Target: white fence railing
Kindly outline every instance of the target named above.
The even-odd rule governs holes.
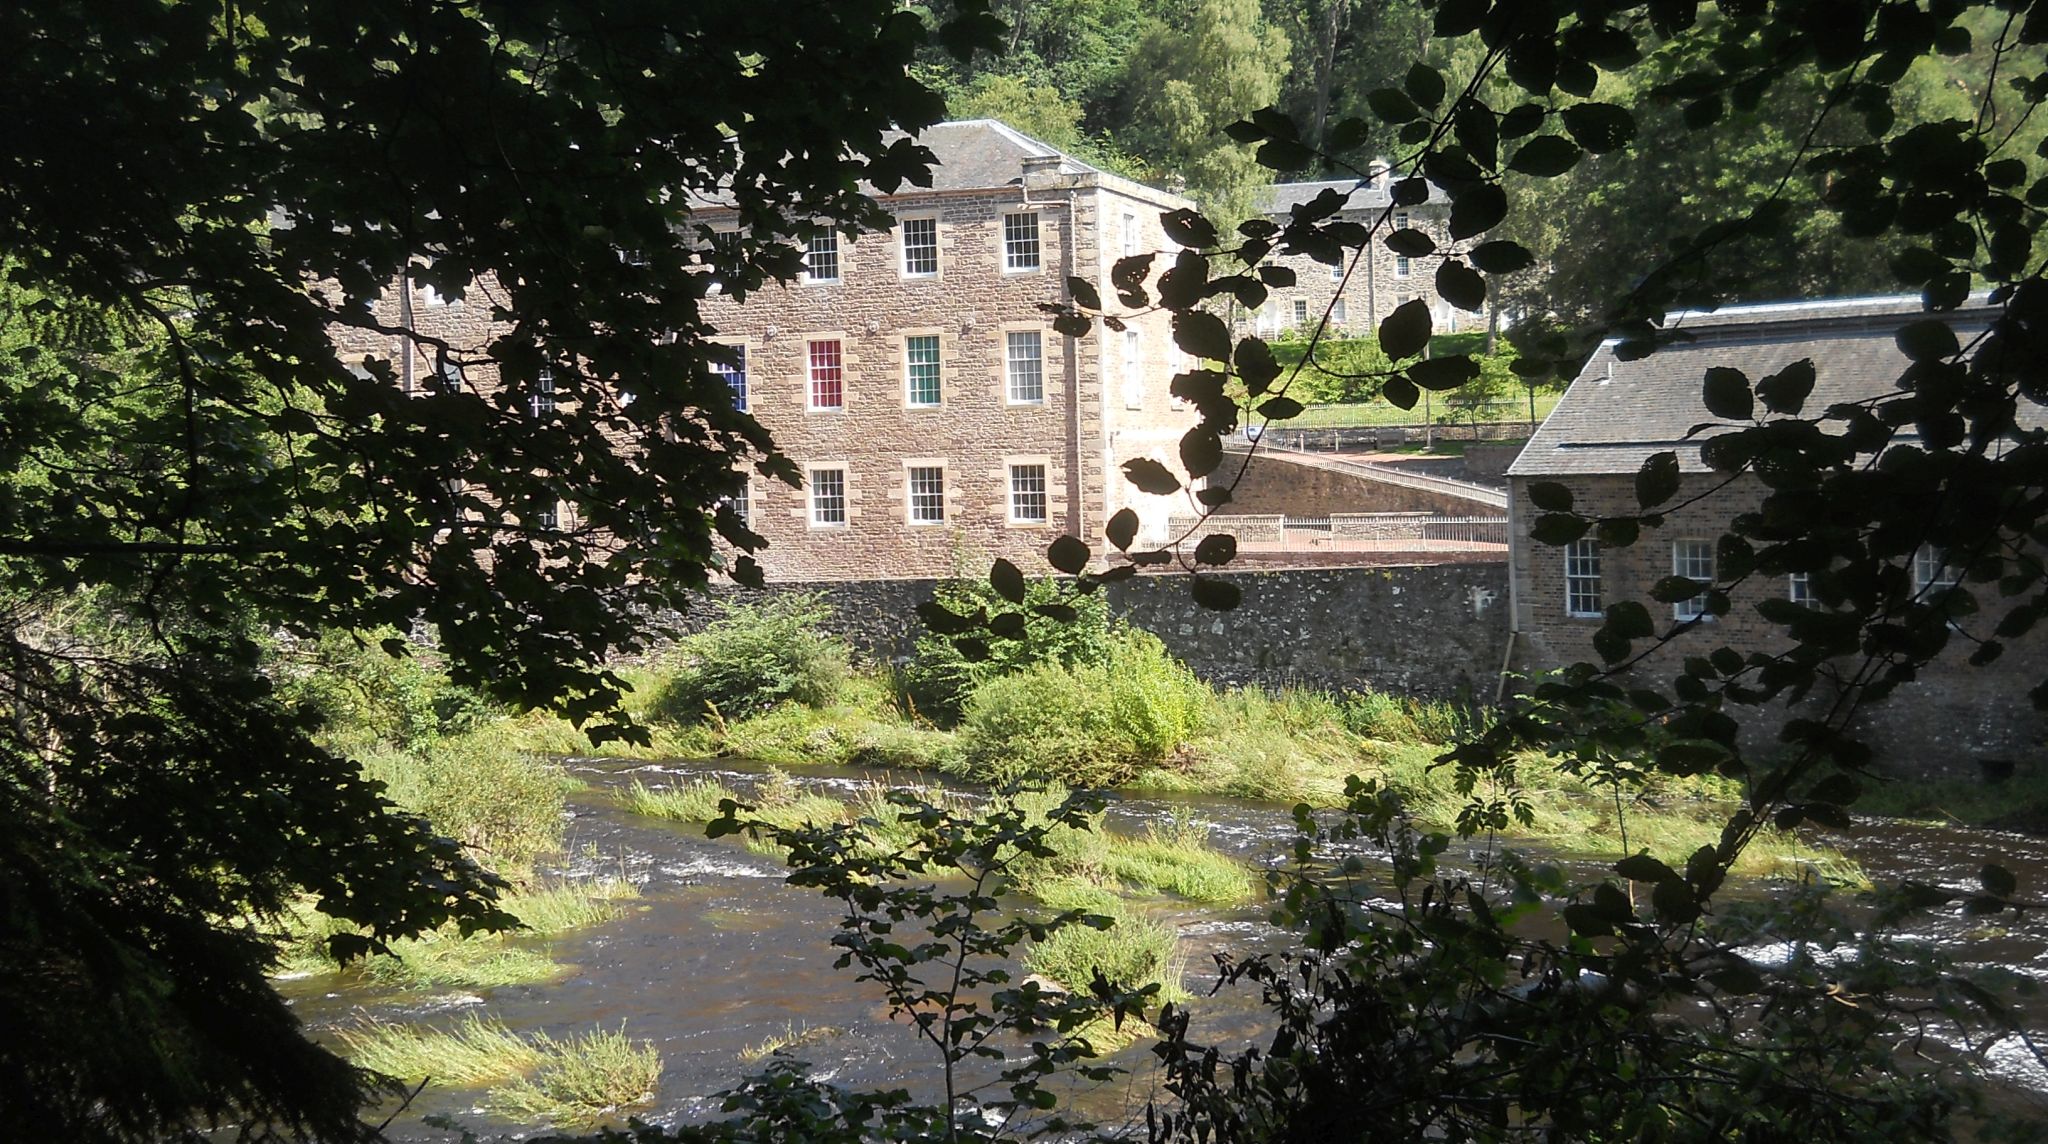
[[[1428,513],[1351,513],[1312,518],[1264,514],[1216,515],[1200,521],[1193,517],[1169,518],[1169,536],[1185,537],[1190,545],[1211,534],[1231,534],[1242,550],[1291,552],[1422,551],[1497,547],[1505,549],[1509,539],[1505,516],[1445,516]]]

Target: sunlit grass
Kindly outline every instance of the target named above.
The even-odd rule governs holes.
[[[450,1029],[383,1023],[366,1024],[339,1029],[336,1033],[348,1058],[358,1066],[414,1084],[425,1080],[453,1087],[480,1087],[512,1080],[539,1066],[541,1051],[497,1021],[470,1015]]]
[[[285,977],[342,972],[394,988],[484,988],[545,982],[560,977],[565,968],[544,954],[515,943],[508,934],[477,933],[463,937],[453,926],[414,938],[391,941],[389,954],[376,954],[342,966],[327,953],[326,939],[338,934],[359,932],[356,927],[321,914],[307,905],[284,918],[286,933],[277,974]],[[621,902],[638,896],[637,888],[619,879],[598,879],[508,895],[499,904],[528,928],[521,932],[550,937],[612,920],[622,914]]]
[[[845,1035],[846,1030],[835,1026],[813,1026],[789,1023],[781,1033],[771,1035],[758,1044],[745,1047],[738,1054],[739,1059],[746,1064],[756,1064],[776,1053],[783,1052],[821,1041]]]
[[[653,1099],[661,1070],[661,1054],[648,1043],[629,1038],[623,1028],[616,1031],[593,1031],[560,1042],[543,1034],[533,1038],[540,1059],[530,1073],[490,1090],[483,1107],[496,1114],[522,1123],[541,1119],[569,1129],[590,1127]]]
[[[619,798],[625,808],[640,815],[690,823],[706,823],[720,816],[720,802],[726,800],[739,801],[739,796],[727,787],[709,780],[692,781],[673,788],[651,788],[637,780]]]
[[[542,1033],[523,1038],[497,1021],[471,1015],[449,1029],[381,1023],[341,1029],[337,1033],[350,1060],[357,1065],[414,1084],[424,1081],[460,1088],[491,1087],[483,1103],[488,1110],[515,1121],[548,1120],[565,1127],[584,1128],[652,1098],[661,1069],[660,1053],[645,1042],[632,1040],[624,1032],[599,1030],[559,1040]]]
[[[566,883],[510,896],[501,903],[504,909],[518,919],[532,934],[550,936],[605,923],[622,916],[625,911],[621,903],[639,897],[638,888],[623,879],[602,878]]]

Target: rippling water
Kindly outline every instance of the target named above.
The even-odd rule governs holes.
[[[615,922],[550,940],[522,939],[571,967],[561,980],[542,985],[402,995],[326,975],[279,984],[315,1030],[363,1018],[431,1021],[484,1012],[516,1030],[569,1036],[600,1026],[653,1042],[664,1060],[657,1101],[639,1115],[664,1123],[716,1112],[708,1096],[756,1070],[740,1053],[791,1031],[832,1029],[799,1050],[820,1075],[852,1087],[931,1085],[933,1056],[904,1025],[889,1021],[879,994],[833,966],[837,904],[784,885],[780,862],[747,852],[730,840],[707,840],[699,827],[640,818],[617,808],[612,795],[637,779],[656,785],[706,777],[741,787],[758,778],[761,770],[725,762],[627,763],[589,759],[571,764],[590,789],[573,797],[565,854],[557,872],[566,877],[624,877],[640,887],[641,897]],[[1879,885],[1907,879],[1973,885],[1981,864],[1998,861],[2019,875],[2022,896],[2040,899],[2048,888],[2048,839],[1872,820],[1830,841],[1856,858]],[[1215,909],[1182,904],[1162,907],[1161,916],[1179,928],[1202,1039],[1238,1043],[1257,1037],[1261,1019],[1254,995],[1205,996],[1213,983],[1212,953],[1272,949],[1286,937],[1266,923],[1264,906]],[[1281,862],[1293,839],[1292,817],[1282,808],[1214,798],[1124,798],[1111,804],[1110,828],[1134,832],[1150,822],[1191,815],[1210,823],[1210,844],[1261,866]],[[2048,979],[2048,926],[2037,912],[2016,920],[2009,912],[1994,919],[1927,918],[1919,934],[1969,965],[2000,965]],[[418,1122],[422,1114],[450,1115],[484,1133],[515,1131],[472,1110],[478,1093],[430,1088],[393,1125],[398,1140],[453,1139]],[[1116,1058],[1133,1074],[1112,1090],[1084,1095],[1083,1104],[1100,1117],[1140,1106],[1154,1079],[1140,1045]],[[2018,1043],[2009,1042],[1992,1051],[1993,1067],[2025,1088],[2048,1094],[2048,1075]],[[847,790],[876,776],[807,770],[805,783]]]

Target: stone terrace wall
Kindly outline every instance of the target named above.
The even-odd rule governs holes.
[[[1110,613],[1158,636],[1202,677],[1212,682],[1374,689],[1430,697],[1474,695],[1491,700],[1507,634],[1506,567],[1493,561],[1481,564],[1301,569],[1236,573],[1224,577],[1244,590],[1244,604],[1232,613],[1210,612],[1194,604],[1180,575],[1145,575],[1109,587]],[[759,592],[730,588],[714,590],[713,599],[759,599],[766,595],[817,590],[834,610],[830,627],[869,657],[894,659],[909,655],[917,630],[913,608],[931,596],[939,581],[919,579],[772,586]],[[716,613],[707,607],[695,617],[700,623]]]
[[[1459,516],[1500,514],[1500,510],[1453,495],[1392,484],[1332,468],[1302,463],[1277,454],[1257,453],[1233,488],[1233,500],[1217,510],[1216,516],[1265,515],[1320,517],[1338,513],[1375,513],[1420,512]],[[1212,481],[1220,485],[1235,476],[1244,455],[1231,453]]]

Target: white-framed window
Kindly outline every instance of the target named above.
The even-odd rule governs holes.
[[[723,347],[732,354],[732,362],[711,361],[712,372],[724,380],[730,390],[733,407],[740,412],[748,412],[749,406],[746,348],[743,344]]]
[[[809,520],[812,527],[839,527],[848,523],[847,503],[846,470],[838,467],[813,468],[808,473],[809,507]]]
[[[1334,281],[1341,281],[1345,273],[1345,264],[1341,259],[1330,267],[1330,278]]]
[[[1672,575],[1704,584],[1710,584],[1716,579],[1713,541],[1701,539],[1677,539],[1672,542]],[[1707,595],[1703,593],[1673,604],[1673,617],[1681,621],[1697,619],[1706,615]]]
[[[1127,409],[1141,409],[1143,405],[1142,349],[1140,332],[1134,329],[1126,329],[1123,333],[1121,371],[1124,404]]]
[[[1930,545],[1923,545],[1914,553],[1912,569],[1914,591],[1925,600],[1931,601],[1947,589],[1957,587],[1961,581],[1960,569],[1948,563],[1946,551]]]
[[[1168,362],[1168,372],[1169,378],[1177,377],[1186,371],[1186,356],[1175,344],[1169,347]],[[1173,410],[1183,410],[1187,404],[1186,399],[1176,394],[1172,394],[1169,389],[1169,408]]]
[[[843,367],[842,343],[836,339],[810,340],[807,345],[808,407],[813,410],[838,410],[844,407]]]
[[[1018,212],[1003,215],[1003,268],[1005,272],[1030,271],[1040,270],[1042,264],[1039,231],[1039,219],[1036,212]]]
[[[1603,615],[1601,550],[1597,541],[1583,538],[1566,545],[1564,553],[1565,609],[1569,617],[1598,617]]]
[[[751,528],[753,524],[750,481],[743,480],[736,492],[728,498],[728,502],[736,516],[742,524]]]
[[[1810,573],[1797,572],[1787,575],[1787,599],[1793,603],[1805,607],[1821,607],[1820,602],[1814,591]]]
[[[1267,337],[1277,334],[1281,327],[1280,309],[1277,302],[1268,301],[1253,311],[1252,316],[1254,331],[1258,336]]]
[[[562,506],[559,500],[547,502],[533,514],[533,527],[540,531],[559,531],[562,526]]]
[[[552,371],[549,367],[544,366],[538,371],[532,392],[528,396],[529,415],[538,420],[552,416],[556,410],[555,383]]]
[[[945,490],[944,469],[940,466],[912,466],[907,469],[907,517],[910,524],[941,524],[945,522]]]
[[[904,341],[905,355],[906,404],[913,407],[936,407],[942,404],[942,393],[940,339],[937,334],[907,336]]]
[[[827,232],[810,238],[806,251],[804,262],[804,280],[808,283],[834,283],[840,280],[840,258],[839,237],[837,232]]]
[[[1333,299],[1330,310],[1330,321],[1333,326],[1342,326],[1347,324],[1347,308],[1344,298]]]
[[[1139,251],[1139,223],[1136,215],[1126,211],[1121,217],[1122,256],[1128,257],[1136,255]]]
[[[1043,368],[1043,343],[1041,331],[1007,331],[1005,366],[1007,400],[1012,404],[1043,404],[1045,399]]]
[[[1045,523],[1048,519],[1048,506],[1046,466],[1042,464],[1011,464],[1009,468],[1009,520],[1013,523]]]
[[[1307,324],[1309,317],[1309,305],[1306,299],[1294,299],[1293,304],[1293,320],[1297,326]]]
[[[1411,273],[1411,261],[1408,256],[1397,254],[1395,260],[1395,276],[1402,278],[1409,277]],[[1396,212],[1393,217],[1393,225],[1395,230],[1409,229],[1410,225],[1410,215],[1406,212]]]
[[[939,272],[938,221],[936,217],[908,217],[901,220],[899,232],[902,260],[902,272],[907,278],[935,277]]]

